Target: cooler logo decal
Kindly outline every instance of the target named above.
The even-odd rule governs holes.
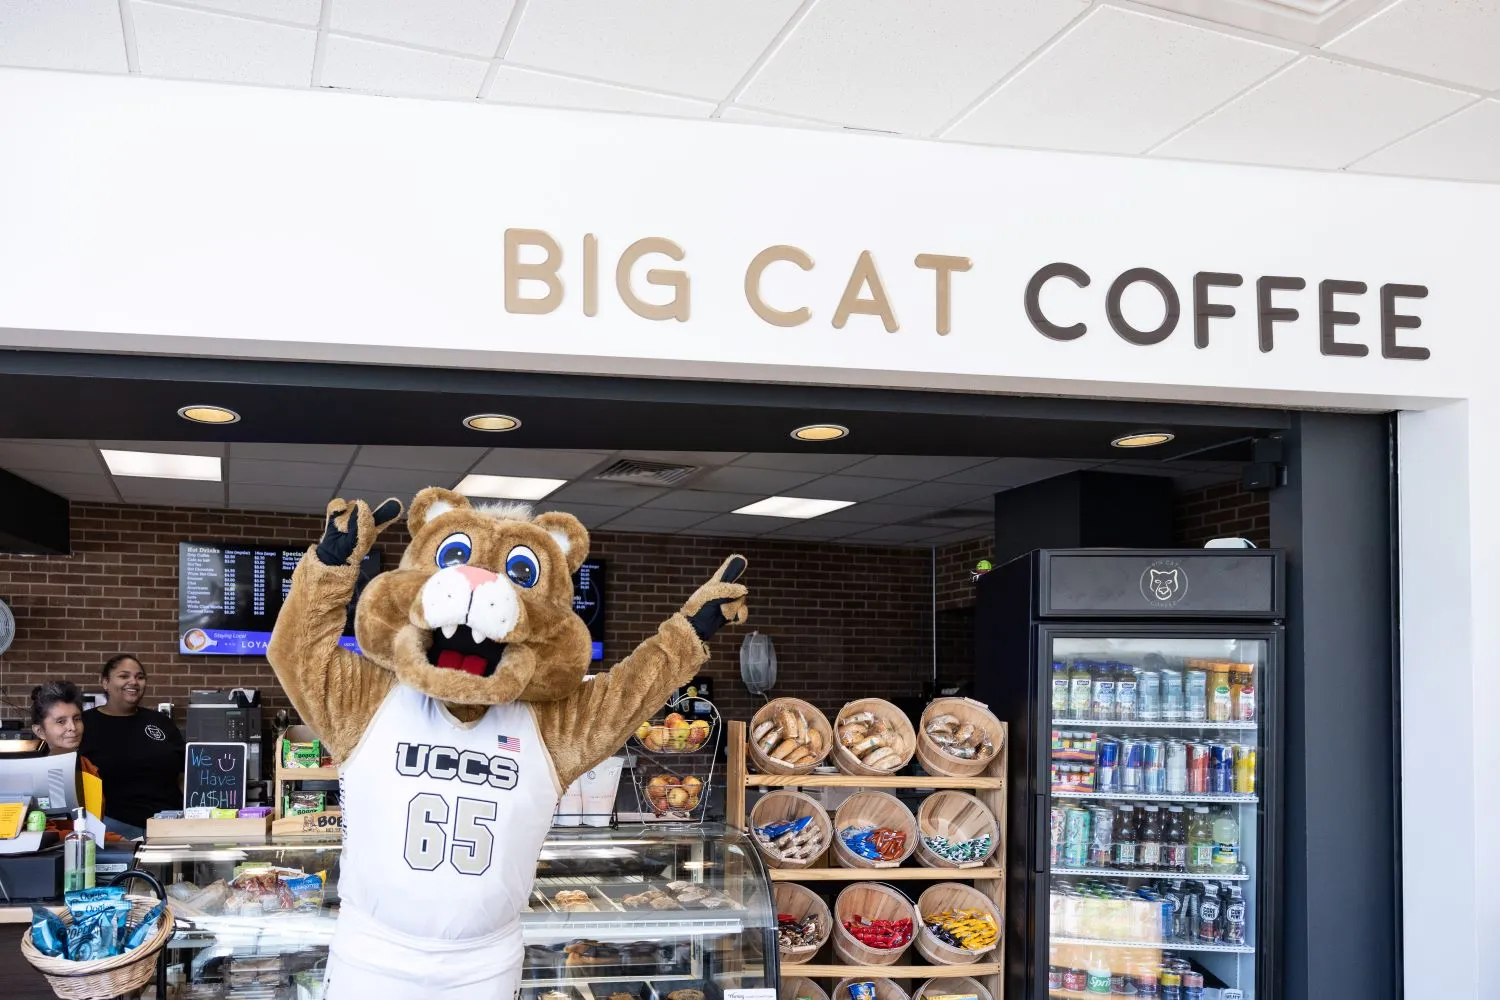
[[[1175,561],[1165,560],[1151,564],[1142,575],[1140,583],[1141,592],[1149,603],[1159,606],[1169,607],[1177,604],[1186,597],[1188,586],[1188,578],[1184,568]]]

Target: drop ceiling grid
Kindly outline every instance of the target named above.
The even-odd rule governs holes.
[[[724,8],[688,0],[663,0],[651,5],[568,0],[455,0],[437,5],[388,0],[13,0],[0,6],[0,64],[301,88],[316,86],[381,94],[723,120],[795,128],[854,129],[957,142],[1275,165],[1494,182],[1500,139],[1483,98],[1500,96],[1500,4],[1493,0],[1386,0],[1360,9],[1358,19],[1318,47],[1184,14],[1146,0],[1015,0],[991,6],[953,0],[915,6],[904,0],[773,0]],[[1321,142],[1326,114],[1284,115],[1285,102],[1263,87],[1265,49],[1337,70],[1297,76],[1299,105],[1348,108],[1379,120]],[[1258,0],[1273,21],[1287,9]],[[1239,123],[1256,134],[1250,156]]]

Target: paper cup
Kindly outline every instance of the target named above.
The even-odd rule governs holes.
[[[568,786],[561,798],[554,819],[554,826],[569,827],[582,825],[583,801],[580,778]]]
[[[601,827],[608,826],[614,807],[624,761],[622,757],[611,757],[584,774],[577,782],[581,788],[583,825]]]

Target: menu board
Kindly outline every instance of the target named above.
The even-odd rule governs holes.
[[[603,660],[605,614],[604,609],[605,574],[603,560],[592,559],[585,561],[574,575],[574,592],[573,603],[575,611],[584,621],[588,627],[592,643],[592,660]]]
[[[179,547],[179,652],[192,655],[263,655],[285,596],[290,588],[293,572],[306,551],[229,543],[180,542]],[[365,584],[380,570],[379,552],[372,552],[363,560],[354,596],[349,606],[341,646],[359,652],[353,636],[354,607]]]

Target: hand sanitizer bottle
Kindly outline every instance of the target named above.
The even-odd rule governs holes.
[[[96,846],[94,840],[86,831],[86,812],[82,807],[74,810],[73,831],[64,839],[64,889],[70,890],[96,887]]]

